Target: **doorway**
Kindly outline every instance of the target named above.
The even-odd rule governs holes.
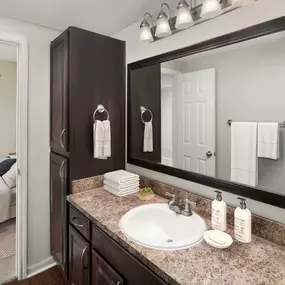
[[[0,30],[0,284],[16,278],[20,280],[26,277],[27,271],[27,151],[28,147],[27,143],[28,131],[27,125],[28,77],[28,46],[25,38],[17,35],[4,33]]]
[[[17,167],[16,136],[17,88],[17,46],[1,43],[0,44],[0,135],[1,139],[0,140],[0,283],[12,279],[16,277],[16,201],[17,189],[16,185]]]

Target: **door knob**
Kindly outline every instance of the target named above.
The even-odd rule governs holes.
[[[207,158],[209,158],[213,155],[211,151],[208,151],[206,154]]]

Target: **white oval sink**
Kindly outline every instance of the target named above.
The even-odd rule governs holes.
[[[136,243],[146,247],[162,250],[176,250],[188,248],[197,244],[203,240],[203,235],[207,228],[204,220],[200,216],[195,213],[189,217],[177,214],[170,210],[167,204],[149,204],[134,208],[125,214],[121,219],[119,223],[120,228],[127,238]]]

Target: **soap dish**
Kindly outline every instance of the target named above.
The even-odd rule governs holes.
[[[204,239],[206,243],[215,248],[221,249],[225,249],[231,246],[233,242],[233,240],[231,236],[226,233],[222,231],[216,230],[209,230],[204,233]]]

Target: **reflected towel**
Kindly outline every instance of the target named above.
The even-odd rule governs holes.
[[[258,123],[258,157],[274,159],[276,160],[279,159],[279,124],[277,123]]]
[[[258,183],[257,143],[257,123],[243,123],[233,122],[231,126],[231,181],[252,186],[256,186]]]

